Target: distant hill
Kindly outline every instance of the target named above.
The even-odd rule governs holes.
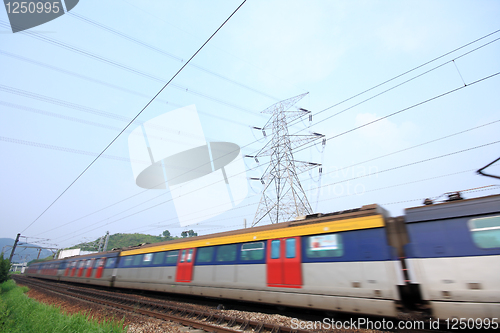
[[[20,263],[26,261],[30,261],[37,258],[39,250],[31,248],[23,248],[23,246],[39,246],[35,244],[24,243],[20,243],[17,248],[14,255],[12,261],[15,263]],[[10,238],[0,238],[0,252],[4,250],[4,258],[9,258],[12,248],[11,246],[14,244],[15,240]],[[45,258],[54,254],[49,250],[42,250],[40,253],[40,258]]]
[[[125,234],[121,233],[110,235],[107,250],[110,250],[114,248],[122,248],[124,247],[133,246],[144,243],[155,243],[178,239],[183,237],[171,236],[167,231],[163,233],[166,236],[156,236],[144,234],[137,233],[131,234]],[[96,251],[99,243],[99,239],[94,240],[93,242],[81,243],[71,247],[71,249],[75,248],[79,248],[84,251]],[[184,235],[187,237],[193,237],[198,235],[191,230]]]

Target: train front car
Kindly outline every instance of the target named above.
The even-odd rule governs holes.
[[[161,244],[148,245],[140,248],[121,252],[115,283],[116,287],[132,288],[224,298],[335,311],[386,316],[396,316],[400,299],[398,286],[405,284],[403,274],[394,248],[388,244],[385,213],[379,206],[371,205],[347,212],[310,216],[301,220],[185,239]]]
[[[456,318],[474,319],[500,318],[500,194],[472,199],[458,200],[406,209],[406,222],[410,243],[405,246],[406,258],[411,283],[420,285],[423,300],[428,302],[431,308],[433,317],[445,320]],[[454,198],[461,198],[457,194]]]

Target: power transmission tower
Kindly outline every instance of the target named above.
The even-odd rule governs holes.
[[[312,209],[299,180],[297,171],[304,172],[321,164],[299,161],[295,160],[292,151],[296,147],[324,136],[317,133],[310,135],[290,135],[288,131],[288,124],[293,121],[311,112],[301,108],[294,111],[288,110],[307,94],[307,93],[278,102],[261,112],[273,115],[263,128],[253,127],[262,131],[266,137],[266,129],[272,128],[272,139],[254,156],[246,156],[253,157],[258,162],[258,157],[270,156],[270,163],[260,180],[264,185],[263,191],[252,226],[256,225],[265,218],[269,218],[272,223],[288,221],[297,216],[312,214]]]

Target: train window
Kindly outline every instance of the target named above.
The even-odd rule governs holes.
[[[107,258],[105,265],[105,268],[112,268],[114,267],[116,262],[116,258]]]
[[[496,248],[500,247],[500,216],[491,216],[493,217],[478,218],[469,220],[468,224],[471,232],[472,238],[474,242],[478,247],[486,249],[491,248]]]
[[[273,240],[271,243],[271,259],[275,259],[280,258],[280,240]]]
[[[219,246],[217,250],[216,261],[219,262],[227,262],[236,260],[237,249],[237,245],[235,244],[229,244],[231,245],[227,245]]]
[[[90,260],[87,260],[85,267],[86,268],[92,267],[91,266],[93,262],[93,259],[88,259]]]
[[[288,238],[290,239],[286,239],[286,258],[295,258],[296,248],[296,239],[294,238]]]
[[[84,264],[84,261],[82,260],[78,262],[78,264],[77,268],[82,268]]]
[[[167,252],[166,259],[166,264],[175,264],[177,263],[177,259],[179,254],[179,250],[174,250],[176,251],[171,251]]]
[[[250,260],[262,260],[264,257],[264,243],[262,242],[253,242],[255,243],[250,243],[242,244],[241,251],[241,260],[247,261]]]
[[[180,260],[181,263],[188,262],[188,263],[192,261],[193,251],[193,249],[188,249],[190,250],[183,250],[182,253]]]
[[[152,261],[153,257],[153,253],[148,253],[144,255],[143,261],[143,265],[150,265]]]
[[[156,252],[158,253],[154,253],[153,259],[153,263],[154,265],[158,265],[163,264],[163,260],[165,256],[166,252]]]
[[[327,234],[325,235],[321,235],[311,236],[307,237],[307,243],[306,254],[308,258],[317,258],[338,257],[343,256],[343,248],[342,239],[339,234]]]
[[[139,266],[141,264],[143,256],[144,255],[141,254],[133,256],[134,260],[133,258],[133,266]]]
[[[202,263],[211,262],[213,257],[214,249],[214,247],[204,247],[198,249],[198,255],[197,253],[196,263]]]
[[[126,256],[124,262],[123,267],[128,267],[132,265],[133,257],[134,256]]]

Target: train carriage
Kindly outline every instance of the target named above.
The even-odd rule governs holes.
[[[399,299],[398,286],[404,284],[402,270],[394,248],[389,243],[386,228],[386,213],[380,206],[370,205],[353,211],[309,217],[303,220],[205,236],[144,247],[121,252],[115,282],[115,287],[142,289],[253,301],[257,302],[378,315],[395,316]]]
[[[41,277],[54,280],[85,283],[107,286],[112,286],[112,279],[119,253],[118,251],[104,253],[92,254],[53,261],[37,263],[30,265],[26,273],[28,276],[37,277]]]
[[[62,270],[59,276],[59,280],[63,281],[67,281],[92,284],[106,286],[112,286],[113,276],[118,258],[119,251],[111,251],[111,252],[92,254],[65,259],[62,265]]]
[[[429,302],[434,317],[446,320],[450,318],[498,318],[500,314],[500,194],[479,198],[453,201],[406,209],[405,216],[410,241],[405,247],[411,283],[420,285],[423,300]]]

